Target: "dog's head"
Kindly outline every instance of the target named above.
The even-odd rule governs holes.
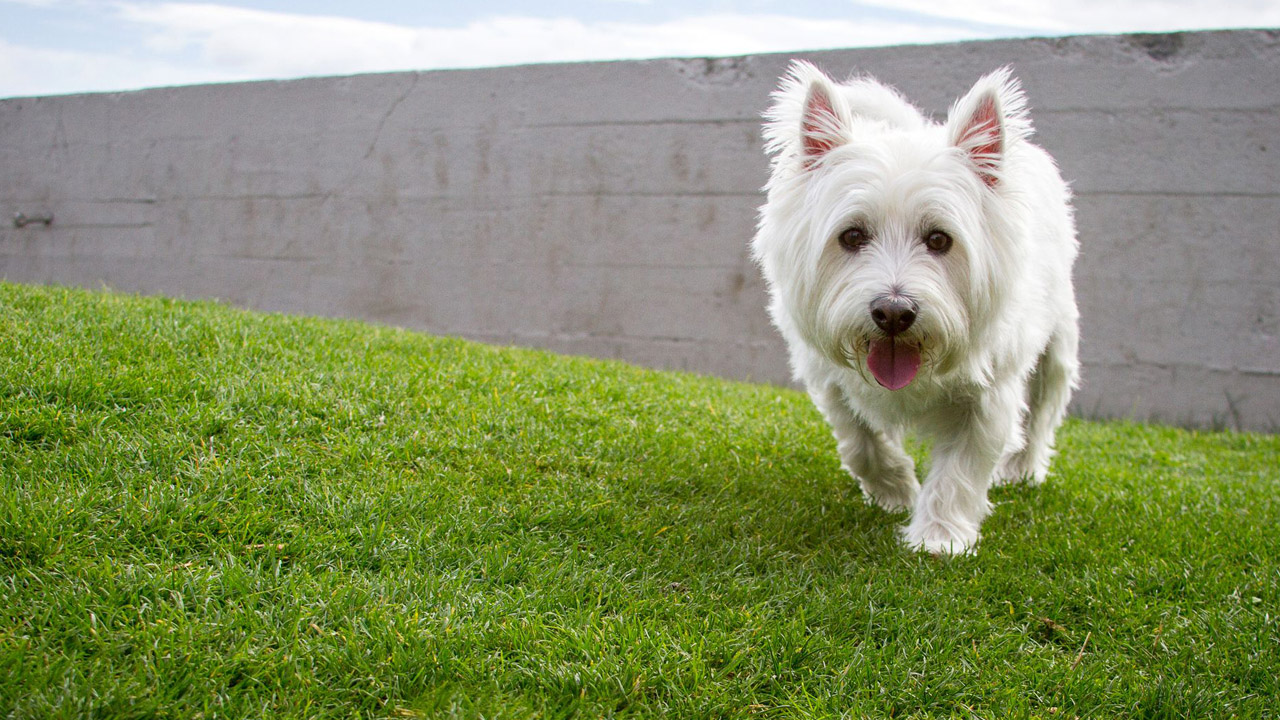
[[[806,343],[835,363],[852,367],[892,391],[905,387],[922,371],[942,375],[964,359],[973,335],[1001,290],[997,279],[1009,248],[998,240],[1011,234],[1002,224],[1021,214],[1000,211],[1001,203],[1018,202],[1003,173],[1005,157],[1031,132],[1023,94],[1006,68],[984,77],[954,105],[945,124],[932,123],[892,89],[866,78],[838,85],[810,64],[797,61],[783,81],[766,119],[767,150],[773,157],[772,172],[753,250],[769,284],[775,321],[795,328]]]

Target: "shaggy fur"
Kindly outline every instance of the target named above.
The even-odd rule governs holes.
[[[1077,246],[1068,190],[1049,154],[1029,141],[1032,131],[1022,90],[1006,68],[984,77],[952,107],[946,123],[933,123],[893,90],[867,77],[838,85],[809,63],[795,62],[777,92],[764,129],[773,168],[752,251],[769,286],[771,317],[788,344],[793,370],[832,427],[844,467],[858,479],[866,498],[887,510],[912,510],[902,534],[907,545],[936,553],[966,552],[973,548],[990,507],[986,494],[992,482],[1044,481],[1053,451],[1053,438],[1078,379],[1078,317],[1071,277]],[[934,438],[931,468],[922,487],[900,442],[909,428]]]

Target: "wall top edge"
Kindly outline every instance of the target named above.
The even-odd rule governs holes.
[[[1050,47],[1062,50],[1074,45],[1110,44],[1120,49],[1144,52],[1159,61],[1167,61],[1187,49],[1203,50],[1206,45],[1234,46],[1244,42],[1280,54],[1280,28],[1246,28],[1110,34],[1052,35],[883,46],[801,50],[728,56],[676,56],[652,58],[587,61],[568,61],[499,66],[382,71],[347,74],[223,81],[189,84],[157,86],[126,90],[81,92],[47,95],[0,97],[0,104],[73,101],[90,98],[113,100],[155,93],[202,91],[209,89],[264,88],[334,82],[374,82],[410,76],[440,76],[462,74],[491,74],[533,72],[553,73],[574,70],[619,66],[640,66],[660,64],[731,64],[756,61],[768,63],[791,57],[814,58],[849,56],[871,56],[920,49],[948,53],[980,48],[997,49],[1002,46]]]

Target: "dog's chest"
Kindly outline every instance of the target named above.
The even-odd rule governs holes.
[[[860,377],[846,380],[842,385],[845,401],[851,410],[874,425],[883,429],[898,427],[910,427],[932,434],[946,431],[970,416],[972,409],[980,401],[981,389],[965,383],[958,383],[948,386],[925,380],[898,391],[889,391],[870,385]]]

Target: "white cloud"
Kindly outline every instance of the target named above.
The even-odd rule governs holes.
[[[955,0],[943,3],[932,0],[859,0],[864,4],[895,10],[907,10],[932,16],[985,24],[1040,28],[1045,32],[1078,34],[1095,33],[1154,32],[1202,29],[1256,27],[1272,27],[1280,25],[1280,4],[1272,0]]]
[[[10,44],[0,39],[0,97],[15,97],[126,89],[238,79],[223,72],[148,59],[144,60],[117,55],[34,48]]]
[[[345,18],[296,15],[209,4],[168,3],[159,5],[123,3],[118,6],[120,17],[146,28],[145,47],[158,54],[175,54],[194,47],[207,66],[231,73],[249,73],[264,77],[284,77],[307,74],[353,72],[383,69],[408,57],[415,31],[407,27]]]
[[[654,24],[637,24],[507,16],[484,19],[459,28],[411,27],[337,17],[304,16],[208,4],[171,3],[159,5],[121,4],[123,18],[149,28],[146,46],[161,54],[195,47],[210,65],[231,72],[276,77],[418,68],[469,67],[520,63],[694,55],[726,55],[788,50],[941,41],[974,37],[975,33],[957,26],[928,27],[884,21],[818,20],[769,15],[707,15]]]

